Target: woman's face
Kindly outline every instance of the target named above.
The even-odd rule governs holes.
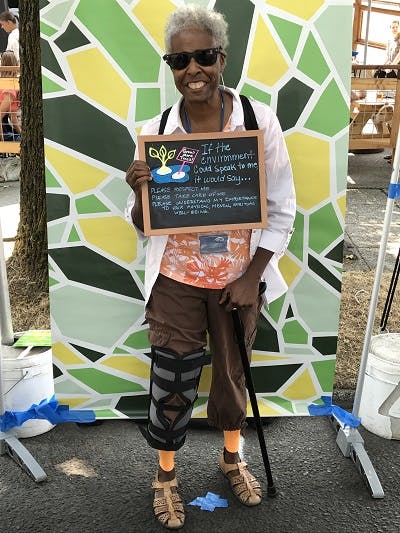
[[[200,66],[193,57],[187,67],[181,70],[172,70],[176,87],[183,96],[187,102],[201,102],[210,103],[217,92],[218,87],[220,83],[220,76],[225,64],[225,55],[218,54],[216,64],[209,66]],[[186,29],[173,36],[171,43],[171,53],[188,52],[192,52],[216,47],[215,40],[208,33],[196,28]]]
[[[393,36],[396,38],[399,32],[399,24],[397,22],[393,22],[391,25],[391,28]]]

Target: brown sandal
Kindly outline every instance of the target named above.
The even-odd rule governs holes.
[[[178,485],[176,477],[172,481],[160,482],[158,479],[158,473],[152,485],[155,490],[153,504],[153,508],[155,516],[162,526],[169,529],[178,529],[184,526],[185,517],[183,503],[178,493],[177,489]]]
[[[239,462],[234,464],[225,463],[223,452],[222,452],[219,463],[220,468],[225,476],[229,481],[233,493],[241,503],[247,506],[254,506],[260,504],[262,495],[261,486],[255,477],[247,470],[247,463],[243,462]]]

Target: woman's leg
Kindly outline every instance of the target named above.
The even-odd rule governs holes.
[[[159,450],[158,455],[159,453],[159,462],[158,479],[161,481],[171,481],[175,476],[175,451],[171,451]]]
[[[224,459],[226,463],[232,463],[230,464],[238,463],[240,460],[239,452],[240,440],[240,430],[235,430],[231,431],[223,431],[224,439]]]
[[[183,445],[194,402],[196,398],[202,365],[206,363],[204,355],[204,347],[206,343],[206,319],[205,306],[202,300],[204,291],[182,284],[160,275],[153,288],[152,296],[146,309],[146,318],[149,324],[149,339],[152,345],[152,364],[150,384],[150,402],[148,426],[144,434],[150,445],[159,450],[159,465],[153,487],[155,489],[153,507],[156,518],[164,527],[171,528],[180,527],[184,522],[184,512],[183,503],[179,496],[174,464],[175,451]]]
[[[149,339],[152,346],[152,364],[150,380],[150,394],[149,423],[144,435],[151,446],[159,450],[176,451],[184,444],[186,432],[196,395],[202,366],[210,360],[205,354],[207,319],[204,298],[204,290],[174,281],[160,274],[153,288],[152,295],[146,309],[146,318],[149,324]]]
[[[247,399],[244,374],[239,347],[237,342],[231,313],[226,311],[219,303],[219,291],[210,291],[207,310],[208,310],[210,341],[210,345],[212,356],[212,379],[208,404],[208,418],[211,425],[224,431],[240,430],[245,426],[247,410]],[[257,319],[262,298],[252,306],[241,309],[240,313],[244,328],[248,357],[250,362],[252,345],[256,334]]]
[[[224,448],[219,461],[221,470],[228,479],[233,493],[244,505],[251,506],[259,504],[261,500],[261,488],[259,483],[253,475],[248,471],[246,463],[242,462],[239,453],[240,431],[245,424],[246,416],[247,398],[244,375],[240,353],[234,330],[231,313],[225,311],[218,303],[218,295],[210,294],[208,307],[209,313],[209,323],[210,341],[212,356],[213,373],[208,406],[208,415],[210,424],[224,431]],[[243,308],[240,312],[245,334],[245,340],[249,361],[256,332],[256,322],[262,302],[262,296],[251,308]]]

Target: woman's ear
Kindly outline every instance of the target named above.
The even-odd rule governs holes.
[[[223,72],[224,69],[226,65],[226,57],[225,53],[220,53],[219,56],[221,72]]]

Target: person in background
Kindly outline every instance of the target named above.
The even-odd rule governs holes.
[[[244,505],[253,506],[261,503],[261,486],[239,454],[240,433],[246,424],[246,387],[240,353],[235,337],[231,312],[233,308],[239,309],[244,327],[249,359],[256,332],[256,321],[264,301],[265,279],[267,302],[278,298],[287,288],[278,269],[278,259],[285,251],[292,229],[296,208],[292,171],[282,131],[275,113],[264,104],[251,99],[250,103],[259,128],[264,134],[263,156],[267,178],[268,226],[261,230],[239,229],[208,233],[186,233],[150,236],[148,244],[145,269],[146,319],[149,325],[149,338],[152,348],[149,419],[143,434],[150,445],[158,451],[158,468],[153,486],[155,490],[153,507],[156,518],[166,529],[182,528],[185,518],[183,503],[178,493],[178,484],[175,471],[175,452],[183,446],[197,392],[202,366],[209,362],[206,350],[208,331],[212,356],[212,380],[207,410],[209,423],[223,433],[223,446],[219,460],[219,466],[236,498]],[[172,107],[164,129],[164,135],[190,133],[241,132],[245,130],[243,107],[238,92],[221,84],[221,76],[226,64],[228,38],[226,21],[221,13],[194,5],[186,5],[173,12],[168,19],[165,31],[166,54],[163,58],[171,69],[176,87],[183,97]],[[139,236],[144,238],[141,190],[143,183],[152,179],[148,164],[136,156],[127,172],[126,181],[133,190],[128,200],[127,218],[135,226]],[[161,114],[143,125],[141,135],[154,135],[160,132]],[[211,245],[218,237],[218,250]]]
[[[19,91],[12,89],[0,89],[0,117],[2,127],[0,133],[0,140],[5,141],[20,141],[21,129],[19,109]],[[16,58],[12,51],[7,50],[2,53],[0,63],[2,67],[18,66]],[[7,71],[2,69],[1,73],[1,77],[17,77],[19,73],[14,70]]]
[[[4,31],[9,34],[8,39],[7,46],[7,50],[12,51],[14,54],[18,64],[19,64],[20,55],[19,52],[19,34],[18,23],[16,18],[13,13],[9,11],[5,11],[0,14],[0,25]]]

